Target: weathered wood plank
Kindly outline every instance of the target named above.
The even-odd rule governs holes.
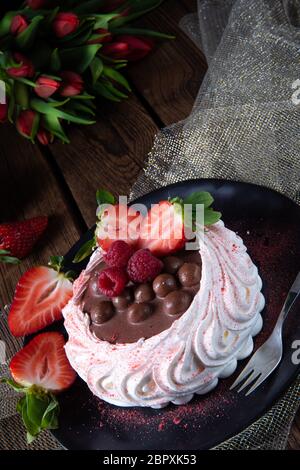
[[[175,2],[167,0],[156,10],[140,20],[138,24],[152,29],[156,29],[177,36],[174,40],[165,41],[150,55],[141,62],[131,65],[128,71],[128,75],[139,93],[145,98],[164,124],[170,124],[178,121],[188,116],[192,108],[194,101],[207,68],[205,59],[201,52],[178,26],[179,20],[189,12],[181,2]]]
[[[51,146],[51,151],[61,171],[86,222],[90,227],[95,221],[95,194],[97,189],[103,187],[117,194],[127,194],[142,168],[144,160],[152,145],[154,136],[158,129],[137,99],[133,95],[126,101],[118,104],[103,103],[96,125],[85,127],[72,127],[69,133],[71,140],[71,145],[64,145],[58,142]]]
[[[21,274],[31,266],[42,263],[47,263],[51,255],[64,254],[74,243],[80,235],[80,229],[73,217],[66,200],[47,161],[39,151],[37,147],[16,134],[16,130],[12,127],[1,125],[0,130],[0,215],[1,221],[12,221],[42,215],[50,216],[49,226],[43,238],[36,247],[33,254],[23,260],[20,266],[12,266],[0,264],[0,307],[11,301],[16,283]]]

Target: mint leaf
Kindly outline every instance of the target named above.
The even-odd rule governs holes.
[[[97,189],[96,196],[97,203],[98,205],[105,204],[110,204],[114,205],[115,203],[115,198],[111,192],[101,189],[99,189],[98,191]]]
[[[51,394],[51,400],[48,405],[47,409],[45,411],[41,421],[41,425],[42,429],[57,429],[58,425],[58,417],[60,410],[59,404],[55,396]]]
[[[195,221],[197,212],[195,207],[200,204],[204,206],[204,225],[206,226],[211,225],[219,221],[222,215],[220,212],[214,211],[211,205],[213,204],[214,200],[212,196],[209,192],[203,192],[199,192],[195,192],[191,194],[183,200],[183,204],[192,204],[192,211],[193,229]]]
[[[30,416],[30,421],[40,429],[43,416],[48,406],[49,399],[44,396],[42,397],[35,393],[28,392],[26,397],[27,399],[27,414],[29,418]]]
[[[220,212],[215,211],[211,208],[207,209],[206,209],[204,213],[204,225],[208,226],[209,225],[215,224],[217,222],[221,219],[222,215]]]
[[[79,263],[92,254],[96,246],[96,240],[94,236],[92,239],[83,244],[76,254],[73,260],[73,263]]]
[[[194,192],[186,198],[183,200],[184,204],[190,204],[194,205],[199,204],[203,204],[205,209],[211,206],[214,201],[214,200],[210,193],[208,192]]]

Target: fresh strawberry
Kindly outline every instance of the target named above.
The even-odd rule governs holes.
[[[183,210],[180,203],[168,201],[162,201],[157,204],[153,205],[145,218],[142,222],[140,230],[140,236],[138,242],[138,248],[148,248],[154,256],[163,256],[177,251],[183,248],[185,241],[184,231]]]
[[[124,240],[128,245],[135,246],[139,235],[141,216],[139,212],[134,212],[130,207],[120,204],[118,205],[110,205],[100,214],[99,219],[100,219],[97,225],[96,234],[97,243],[106,253],[115,240]]]
[[[23,396],[18,403],[17,410],[20,413],[27,431],[27,437],[29,444],[43,429],[54,429],[58,427],[59,404],[55,396],[56,393],[64,390],[71,386],[76,377],[76,374],[70,365],[64,349],[65,343],[63,335],[57,332],[40,333],[14,356],[10,363],[10,370],[13,380],[9,379],[3,379],[2,381],[11,386],[14,390],[23,394]]]
[[[41,236],[47,227],[48,221],[47,217],[42,216],[22,221],[21,222],[5,223],[0,224],[0,250],[6,250],[12,256],[21,259],[27,256],[32,250],[34,245]]]
[[[10,371],[13,378],[17,383],[23,386],[28,387],[35,385],[51,392],[57,392],[68,388],[74,382],[76,375],[74,371],[71,367],[68,360],[64,349],[65,341],[63,335],[57,332],[42,333],[36,336],[20,351],[14,356],[10,363]]]
[[[19,337],[33,333],[47,326],[53,322],[62,318],[62,309],[67,303],[72,295],[72,284],[68,278],[63,274],[49,267],[39,266],[30,269],[22,276],[17,285],[13,302],[8,317],[8,323],[12,334]]]

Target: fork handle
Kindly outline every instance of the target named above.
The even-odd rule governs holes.
[[[281,311],[277,320],[275,328],[281,328],[292,307],[294,304],[300,293],[300,291],[297,292],[290,290],[287,296]]]

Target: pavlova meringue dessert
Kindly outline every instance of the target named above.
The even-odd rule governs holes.
[[[73,296],[63,311],[65,326],[69,336],[65,349],[71,365],[86,383],[94,395],[114,405],[160,408],[172,403],[178,405],[188,403],[195,394],[204,394],[216,387],[219,379],[227,377],[235,371],[238,360],[247,357],[253,350],[253,337],[260,331],[262,324],[261,312],[264,306],[264,298],[261,292],[262,282],[242,240],[237,234],[225,227],[218,212],[214,219],[212,210],[207,203],[204,210],[209,210],[209,226],[205,221],[205,234],[197,250],[186,250],[184,236],[164,239],[162,232],[170,222],[170,216],[174,215],[173,229],[183,225],[181,206],[183,201],[174,201],[163,201],[154,205],[136,229],[138,236],[134,239],[122,237],[112,240],[100,233],[110,224],[108,213],[103,212],[96,232],[98,245],[85,269],[74,284]],[[159,237],[149,236],[149,226],[158,226]],[[121,206],[116,206],[118,215]]]

